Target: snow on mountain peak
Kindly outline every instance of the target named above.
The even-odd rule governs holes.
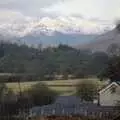
[[[65,34],[69,34],[73,33],[75,34],[79,34],[83,33],[84,34],[97,34],[102,33],[107,30],[110,30],[114,28],[114,25],[110,23],[102,22],[98,21],[86,20],[82,18],[76,17],[66,17],[61,16],[54,18],[46,17],[34,19],[35,20],[28,18],[30,19],[23,20],[19,20],[8,22],[10,23],[4,22],[0,23],[0,32],[5,33],[3,34],[8,34],[12,36],[22,37],[28,35],[28,34],[41,35],[39,34],[44,33],[46,35],[53,35],[55,31],[64,33]]]

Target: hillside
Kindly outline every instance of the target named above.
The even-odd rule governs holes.
[[[42,33],[38,35],[33,34],[29,34],[23,37],[22,37],[18,39],[22,42],[24,42],[29,45],[31,45],[32,44],[36,46],[37,45],[41,43],[42,43],[43,47],[44,45],[45,47],[50,45],[52,46],[56,45],[54,46],[61,44],[59,43],[66,44],[72,46],[79,44],[82,44],[87,43],[93,40],[98,35],[94,34],[76,34],[70,33],[72,34],[66,34],[58,32],[55,32],[54,35],[51,35],[49,36]]]
[[[7,43],[0,43],[0,72],[3,73],[17,73],[34,74],[42,78],[48,76],[47,78],[53,79],[53,75],[54,77],[56,73],[58,75],[63,75],[65,78],[66,79],[68,75],[72,75],[78,77],[76,78],[83,77],[91,76],[95,76],[106,66],[105,62],[106,63],[108,59],[108,55],[104,53],[93,53],[90,51],[84,51],[75,49],[66,45],[63,45],[61,44],[57,47],[40,48],[38,49],[33,48],[26,45],[22,45]],[[94,68],[93,66],[94,64]]]
[[[76,47],[80,48],[85,49],[90,49],[94,51],[106,51],[107,48],[112,44],[120,44],[120,33],[118,29],[117,30],[117,26],[116,28],[104,34],[100,35],[97,37],[91,42],[90,43],[78,46]]]

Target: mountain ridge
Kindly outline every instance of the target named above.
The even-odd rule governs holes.
[[[70,33],[78,34],[82,33],[83,34],[99,34],[104,32],[105,31],[111,30],[114,26],[113,24],[101,21],[86,20],[81,18],[69,17],[61,17],[53,18],[46,17],[42,18],[33,20],[19,21],[15,21],[8,23],[0,23],[0,33],[6,33],[4,32],[11,34],[13,36],[17,36],[22,37],[32,33],[36,34],[41,32],[46,34],[47,36],[48,34],[49,33],[54,33],[55,31],[67,34],[72,34]]]
[[[106,51],[108,47],[112,44],[116,44],[120,45],[120,33],[117,28],[114,29],[108,32],[101,35],[97,36],[97,38],[86,44],[82,45],[78,45],[77,48],[84,49],[90,49],[94,51]]]
[[[51,18],[47,17],[31,20],[32,19],[14,21],[7,23],[0,23],[0,36],[2,36],[1,39],[7,40],[13,42],[17,42],[21,41],[23,43],[36,45],[42,42],[45,46],[51,45],[55,45],[59,43],[59,42],[62,43],[70,45],[75,45],[82,44],[87,42],[91,42],[92,39],[95,39],[96,36],[108,31],[114,28],[114,25],[106,21],[92,20],[87,20],[82,18],[76,17],[64,17],[60,16],[56,18]]]

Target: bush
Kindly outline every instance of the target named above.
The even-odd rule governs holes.
[[[52,104],[50,103],[54,102],[55,98],[56,98],[57,94],[56,92],[50,89],[45,85],[40,83],[33,85],[27,92],[27,93],[31,100],[34,105],[39,105],[40,106],[48,104]]]
[[[80,95],[81,100],[84,101],[93,101],[97,94],[97,86],[95,82],[90,80],[84,80],[80,82],[79,81],[77,88],[76,89],[77,93],[76,93],[79,97]]]

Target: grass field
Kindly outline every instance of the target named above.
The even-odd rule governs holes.
[[[65,94],[71,94],[75,92],[75,86],[73,86],[78,84],[77,83],[82,80],[86,80],[87,79],[77,79],[75,80],[61,80],[47,81],[43,81],[39,82],[41,81],[29,82],[22,82],[20,83],[22,91],[23,91],[30,88],[32,85],[39,83],[43,83],[47,85],[48,85],[49,88],[56,91],[57,92],[61,94],[67,95]],[[7,83],[8,88],[12,89],[14,92],[19,92],[19,88],[18,83]],[[106,83],[101,82],[96,78],[91,78],[87,80],[92,80],[93,80],[101,86]],[[62,85],[73,85],[71,88],[71,86],[70,87],[68,86],[63,86]],[[59,85],[60,85],[61,85],[60,87]]]

